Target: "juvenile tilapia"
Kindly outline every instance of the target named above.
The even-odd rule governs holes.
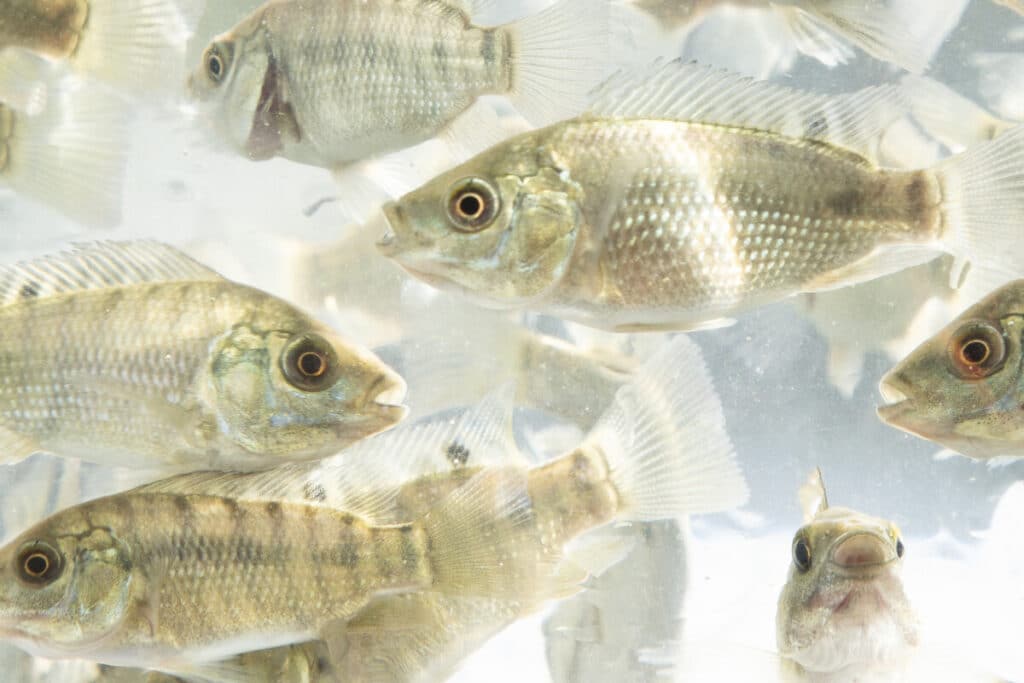
[[[607,329],[632,330],[692,327],[797,293],[833,288],[870,279],[932,259],[941,249],[980,267],[1024,268],[1019,217],[1024,214],[1024,127],[1018,127],[928,169],[909,171],[881,169],[873,160],[879,133],[907,113],[897,88],[873,88],[844,97],[818,97],[694,65],[674,62],[659,66],[638,83],[628,75],[609,82],[589,114],[509,139],[383,208],[392,228],[378,246],[409,272],[435,286],[464,292],[497,306],[531,308]]]
[[[691,27],[711,11],[724,6],[771,10],[785,24],[787,34],[782,39],[792,42],[798,50],[831,66],[848,61],[854,54],[848,45],[856,46],[876,58],[887,61],[913,72],[923,71],[941,45],[945,36],[955,25],[966,4],[965,0],[792,0],[780,2],[773,0],[633,0],[633,4],[655,17],[668,28]]]
[[[963,313],[933,337],[920,345],[881,379],[880,390],[887,403],[878,409],[879,417],[888,424],[974,458],[984,459],[999,456],[1024,456],[1024,287],[1024,280],[1017,280],[998,289]]]
[[[0,455],[9,461],[42,451],[139,468],[182,470],[214,467],[251,469],[327,455],[356,440],[394,425],[404,414],[404,408],[392,404],[404,394],[404,381],[370,352],[348,342],[292,306],[263,292],[226,280],[173,248],[158,243],[101,243],[13,266],[0,267]]]
[[[918,641],[916,617],[904,592],[900,572],[905,549],[898,528],[891,522],[845,508],[829,507],[820,477],[816,472],[801,492],[806,524],[797,531],[792,544],[792,563],[787,581],[779,598],[776,622],[778,647],[781,655],[797,663],[802,670],[810,673],[849,674],[843,681],[876,681],[871,675],[892,668],[899,670]]]
[[[72,508],[43,521],[0,550],[0,631],[34,653],[171,669],[217,659],[247,650],[309,640],[327,632],[335,621],[355,618],[376,596],[431,591],[454,596],[516,601],[526,612],[586,577],[574,565],[559,563],[564,544],[586,531],[618,519],[658,519],[731,507],[745,499],[746,490],[726,435],[720,407],[696,346],[682,337],[654,356],[617,395],[614,404],[578,449],[530,469],[516,458],[505,419],[479,423],[459,441],[438,441],[436,432],[415,426],[385,435],[381,442],[402,446],[393,452],[373,453],[373,439],[317,465],[296,465],[250,475],[207,473],[184,475]],[[442,471],[395,487],[391,462],[410,459],[476,462],[455,472],[455,487]],[[379,524],[407,504],[429,512],[405,524]],[[333,507],[341,499],[360,514]]]
[[[131,88],[149,90],[174,79],[166,70],[181,60],[195,19],[202,6],[198,0],[0,0],[0,49],[21,48],[55,59],[67,60],[74,70]],[[155,73],[163,74],[167,79],[153,78]]]
[[[210,43],[190,81],[195,98],[210,103],[216,124],[226,141],[253,160],[277,156],[331,169],[428,140],[446,129],[483,94],[507,95],[526,117],[548,121],[584,109],[585,95],[601,77],[608,31],[606,3],[589,0],[566,0],[547,11],[512,24],[491,28],[475,25],[470,11],[475,3],[456,0],[277,0],[265,3],[239,25]]]

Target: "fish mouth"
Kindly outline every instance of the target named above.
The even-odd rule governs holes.
[[[404,380],[398,375],[387,373],[381,373],[371,385],[365,395],[363,405],[372,408],[374,413],[385,419],[395,423],[404,418],[408,411],[408,407],[403,404],[407,393],[407,386]]]
[[[384,234],[376,243],[378,250],[384,255],[390,257],[400,252],[395,226],[399,224],[402,220],[402,213],[401,209],[395,202],[391,201],[384,204],[382,210],[387,223]]]
[[[900,380],[890,372],[880,380],[879,391],[886,404],[876,407],[877,416],[885,423],[901,429],[908,429],[904,426],[906,423],[905,417],[909,414],[914,407],[913,399],[909,397],[908,392],[909,387],[901,386]]]
[[[854,531],[839,538],[835,544],[830,554],[830,560],[832,564],[845,570],[862,571],[885,566],[897,560],[898,554],[894,543],[888,538],[869,531]]]

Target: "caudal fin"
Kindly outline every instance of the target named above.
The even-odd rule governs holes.
[[[34,114],[15,110],[9,112],[12,123],[7,140],[0,140],[0,150],[6,145],[7,161],[0,169],[0,183],[6,183],[16,191],[53,207],[84,224],[100,227],[109,227],[119,222],[121,211],[121,189],[125,160],[127,115],[123,101],[104,90],[71,78],[47,82],[41,110]]]
[[[943,247],[957,258],[952,272],[959,273],[965,260],[972,265],[967,279],[978,276],[975,271],[989,271],[1024,274],[1024,251],[1020,248],[1024,239],[1024,125],[1020,125],[990,141],[979,144],[937,166],[937,172],[943,185],[944,211],[946,231],[942,238]]]
[[[545,11],[507,26],[512,38],[513,54],[513,79],[510,97],[517,110],[534,125],[542,125],[578,115],[587,108],[588,93],[608,75],[610,34],[608,2],[601,0],[564,0]]]
[[[828,33],[832,32],[871,55],[915,73],[924,71],[949,32],[955,26],[967,3],[963,0],[820,0],[810,3],[802,3],[800,8],[783,7],[801,49],[811,47],[820,52],[823,47],[833,46],[838,50],[835,61],[846,61],[841,48],[828,38]]]
[[[131,92],[176,91],[183,88],[185,47],[203,6],[199,0],[90,0],[89,17],[80,44],[71,58],[72,65],[79,72],[93,76]]]
[[[727,433],[722,408],[697,345],[685,336],[679,336],[667,344],[637,371],[632,379],[617,392],[614,402],[588,436],[588,443],[603,451],[613,481],[622,499],[621,517],[634,520],[656,520],[730,509],[744,503],[749,494]]]

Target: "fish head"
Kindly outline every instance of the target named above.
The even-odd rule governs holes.
[[[218,140],[238,152],[249,155],[261,100],[265,100],[264,84],[268,74],[275,73],[270,60],[269,39],[262,24],[255,15],[230,31],[215,37],[204,50],[199,63],[188,79],[187,91],[203,116],[218,134]]]
[[[879,391],[888,403],[878,409],[879,418],[891,425],[971,457],[986,458],[1001,455],[1024,455],[1024,383],[1022,379],[1022,336],[1024,332],[1024,279],[1001,288],[970,308],[937,334],[919,346],[882,378]]]
[[[558,283],[567,270],[581,227],[580,188],[535,138],[529,135],[493,148],[384,207],[390,230],[378,243],[378,248],[415,276],[439,288],[459,291],[497,307],[514,307],[542,297]]]
[[[240,325],[220,339],[214,350],[205,401],[213,407],[220,430],[230,441],[257,457],[276,455],[286,459],[308,459],[326,456],[355,441],[388,428],[403,419],[408,409],[402,404],[407,386],[399,375],[370,351],[311,321],[294,320],[264,332]]]
[[[125,621],[134,598],[132,594],[133,580],[130,548],[108,527],[96,525],[75,507],[43,521],[0,549],[0,635],[17,642],[26,649],[40,656],[67,657],[92,648]]]
[[[852,666],[893,659],[916,641],[916,619],[903,590],[900,572],[905,549],[898,529],[893,523],[844,508],[827,508],[798,530],[792,542],[792,559],[788,578],[779,599],[777,615],[777,645],[783,655],[795,660],[807,671],[833,672]]]

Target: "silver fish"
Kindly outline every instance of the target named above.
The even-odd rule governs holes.
[[[712,11],[723,7],[770,10],[786,28],[779,40],[794,44],[798,50],[830,66],[849,61],[855,55],[849,45],[857,47],[874,57],[894,64],[913,72],[923,71],[939,48],[947,32],[955,26],[966,4],[965,0],[888,0],[868,2],[849,2],[845,0],[792,0],[781,2],[766,0],[633,0],[632,4],[655,17],[667,28],[693,27]]]
[[[1024,211],[1024,126],[928,169],[909,171],[883,169],[874,163],[878,134],[906,114],[899,90],[884,86],[840,98],[810,95],[694,65],[674,62],[659,66],[639,83],[630,75],[610,81],[589,114],[509,139],[383,208],[392,228],[378,243],[382,251],[415,276],[435,286],[463,292],[494,306],[529,308],[615,331],[696,327],[794,294],[845,286],[923,263],[944,250],[977,266],[1024,269],[1024,258],[1014,246],[1020,239],[1019,217]]]
[[[943,329],[915,349],[881,379],[880,391],[887,404],[878,408],[879,417],[888,424],[974,458],[984,459],[1000,456],[1024,456],[1024,352],[1024,280],[1017,280],[998,289],[968,309]]]
[[[582,110],[586,92],[600,79],[608,31],[606,7],[592,0],[566,0],[547,11],[512,24],[491,28],[476,25],[470,13],[472,3],[436,0],[281,0],[267,3],[209,45],[190,81],[192,96],[209,108],[222,138],[252,160],[277,156],[331,169],[423,142],[446,130],[484,94],[508,95],[524,115],[551,121],[560,113]]]
[[[0,269],[0,376],[0,452],[8,462],[41,451],[145,469],[180,470],[214,467],[256,469],[290,460],[323,457],[358,439],[390,427],[406,414],[399,402],[406,391],[403,380],[369,351],[350,343],[294,307],[263,292],[226,280],[168,245],[129,243],[102,243]]]

